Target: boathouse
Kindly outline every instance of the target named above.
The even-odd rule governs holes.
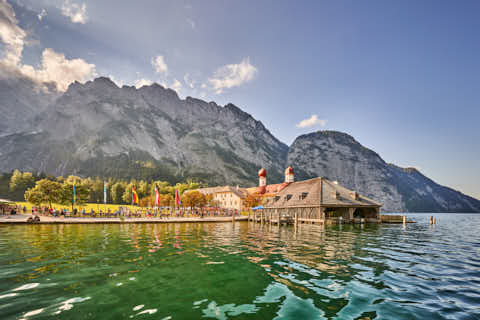
[[[299,223],[331,223],[376,222],[380,222],[380,217],[379,215],[381,204],[356,192],[341,186],[337,183],[322,177],[290,183],[272,197],[265,199],[263,212],[257,214],[262,215],[261,219],[276,222],[289,221]]]

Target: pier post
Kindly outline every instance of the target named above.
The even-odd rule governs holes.
[[[405,226],[406,222],[406,217],[404,214],[403,219],[403,223]]]
[[[295,220],[294,221],[295,230],[298,226],[298,214],[299,213],[295,212],[294,217]]]
[[[430,224],[434,224],[434,220],[433,216],[430,216]]]

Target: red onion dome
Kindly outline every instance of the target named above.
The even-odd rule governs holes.
[[[261,168],[258,173],[258,176],[261,177],[266,177],[267,173],[265,169],[263,168]]]
[[[292,167],[290,166],[285,169],[285,174],[294,174],[294,171]]]

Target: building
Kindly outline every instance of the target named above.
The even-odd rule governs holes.
[[[338,183],[330,181],[325,178],[320,177],[312,179],[290,183],[274,196],[267,199],[264,204],[264,215],[280,218],[287,218],[294,219],[296,216],[300,221],[307,222],[336,222],[340,219],[345,222],[355,222],[356,219],[363,219],[367,222],[378,222],[381,204],[356,192],[340,186]]]
[[[217,203],[218,207],[229,209],[234,209],[240,211],[248,210],[244,205],[244,201],[247,195],[245,189],[237,187],[227,186],[221,186],[217,187],[213,187],[197,189],[197,190],[205,195],[211,194],[213,196],[213,200]]]
[[[294,218],[295,214],[304,221],[319,222],[338,221],[339,217],[346,222],[362,218],[372,222],[378,220],[381,204],[354,191],[341,186],[337,183],[322,177],[295,182],[293,168],[289,166],[285,170],[285,177],[284,182],[276,184],[267,184],[267,169],[261,168],[258,173],[259,183],[257,187],[245,188],[225,186],[197,189],[204,194],[212,194],[219,207],[244,211],[249,210],[245,204],[246,197],[253,194],[261,197],[265,215]]]

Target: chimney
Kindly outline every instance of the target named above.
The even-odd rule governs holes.
[[[266,177],[267,173],[265,169],[263,168],[262,167],[258,173],[259,179],[259,185],[260,187],[265,186],[266,186]]]
[[[294,172],[292,167],[290,166],[285,169],[285,183],[293,183],[294,181]]]

